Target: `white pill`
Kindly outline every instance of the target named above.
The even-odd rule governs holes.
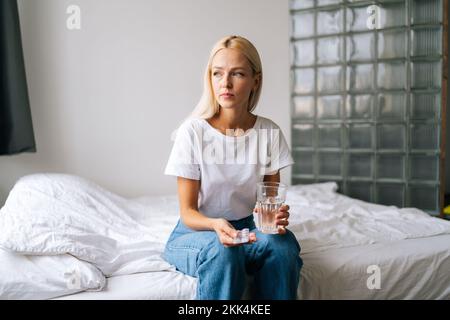
[[[237,231],[237,236],[233,239],[233,243],[237,244],[241,243],[245,243],[249,241],[249,230],[248,228],[244,228],[244,229]]]

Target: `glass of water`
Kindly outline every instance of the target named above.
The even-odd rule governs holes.
[[[275,216],[279,209],[283,204],[285,202],[287,186],[281,183],[275,182],[258,182],[257,185],[257,204],[256,202],[257,212],[255,215],[255,223],[258,230],[264,233],[271,234],[278,234],[278,227],[275,222]]]

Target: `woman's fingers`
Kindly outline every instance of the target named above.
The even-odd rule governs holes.
[[[287,231],[286,230],[284,226],[278,226],[278,234],[283,235],[284,233],[285,235]]]
[[[224,233],[221,234],[220,240],[223,245],[229,247],[237,245],[233,243],[233,238],[231,238],[228,234]]]
[[[228,245],[230,246],[234,245],[233,240],[235,236],[235,234],[237,234],[236,230],[229,228],[230,227],[226,227],[221,230],[221,241],[224,245]]]
[[[288,210],[290,209],[289,205],[282,205],[279,210],[275,217],[276,219],[276,223],[279,227],[279,234],[285,234],[286,232],[285,227],[289,225],[289,221],[288,221],[290,214]]]
[[[276,215],[276,219],[288,219],[290,214],[288,210],[290,209],[289,205],[283,204],[279,209]]]
[[[232,239],[234,239],[237,235],[237,230],[231,227],[227,226],[226,226],[222,229],[225,234]]]
[[[238,236],[238,230],[236,230],[232,224],[227,221],[223,219],[218,220],[220,221],[219,225],[215,228],[215,230],[218,236],[219,240],[224,246],[228,247],[232,247],[242,245],[246,243],[234,243],[234,239]],[[249,233],[249,239],[247,243],[252,243],[256,241],[256,235],[254,232],[250,232],[252,233]]]
[[[282,220],[277,220],[276,223],[278,226],[287,226],[289,225],[289,221],[286,219],[280,219]]]
[[[232,247],[242,245],[246,243],[235,243],[233,242],[234,238],[230,237],[230,235],[229,234],[224,232],[221,237],[221,242],[224,246],[228,247]],[[257,241],[256,236],[257,235],[253,232],[252,232],[250,233],[249,234],[249,239],[247,243],[251,244]],[[235,232],[237,231],[233,229]]]
[[[287,211],[279,211],[275,216],[276,219],[288,219],[290,215],[291,214]]]

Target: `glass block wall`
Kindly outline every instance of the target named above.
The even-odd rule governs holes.
[[[393,0],[389,1],[327,0],[295,0],[290,2],[291,22],[291,35],[292,151],[295,161],[292,174],[292,184],[337,181],[340,192],[349,196],[371,202],[402,207],[416,207],[433,214],[439,214],[440,193],[441,95],[443,52],[443,0]]]

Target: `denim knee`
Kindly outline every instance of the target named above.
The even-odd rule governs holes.
[[[282,235],[268,235],[265,241],[267,241],[265,250],[267,250],[269,255],[276,260],[285,265],[292,265],[291,263],[297,262],[301,266],[303,263],[299,256],[301,249],[299,244],[294,234],[291,231],[287,230],[286,234]]]
[[[218,238],[212,241],[210,245],[204,249],[201,255],[199,263],[200,264],[208,260],[214,260],[215,264],[217,264],[217,267],[224,267],[228,265],[243,265],[245,262],[245,253],[242,246],[230,247],[225,247]]]
[[[233,247],[225,247],[220,241],[216,240],[206,247],[200,254],[198,264],[198,273],[199,281],[197,289],[197,299],[239,299],[241,298],[245,288],[246,273],[245,272],[245,253],[241,246]]]

